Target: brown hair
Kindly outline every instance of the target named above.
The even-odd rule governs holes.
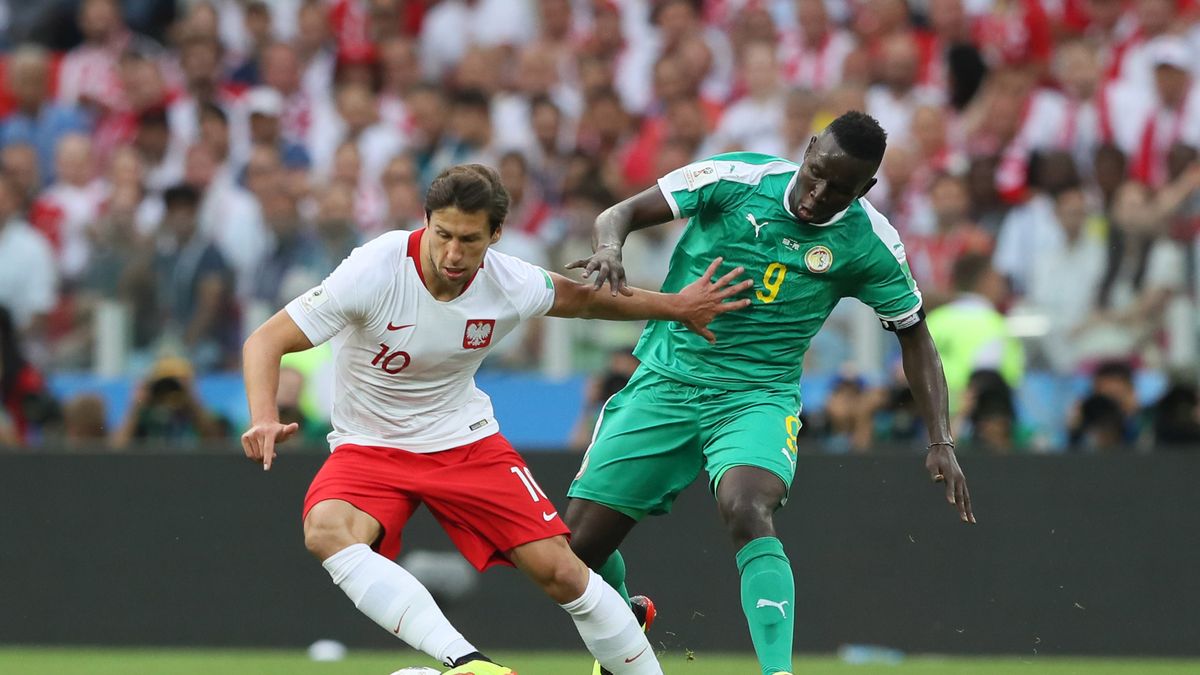
[[[510,198],[496,171],[490,167],[480,164],[464,164],[446,169],[437,176],[428,189],[425,199],[425,211],[427,219],[435,211],[445,208],[454,207],[465,213],[487,211],[491,234],[499,230],[508,212]]]

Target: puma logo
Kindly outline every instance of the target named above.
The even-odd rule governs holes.
[[[780,602],[776,602],[765,599],[759,599],[755,608],[774,607],[778,609],[786,620],[787,615],[786,614],[785,605],[790,604],[787,600]]]
[[[794,474],[796,468],[796,464],[797,460],[793,458],[793,456],[786,448],[781,448],[781,452],[785,457],[789,463]]]
[[[758,238],[761,228],[769,224],[769,221],[763,221],[760,225],[757,221],[754,215],[750,213],[746,214],[746,218],[751,225],[755,228],[755,235],[756,239]]]

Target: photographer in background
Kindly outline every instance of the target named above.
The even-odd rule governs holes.
[[[112,439],[113,447],[120,449],[129,447],[133,443],[165,443],[175,447],[195,447],[203,440],[221,438],[220,424],[203,406],[194,390],[193,367],[185,359],[178,357],[164,357],[157,362],[148,377],[139,385],[125,420]]]

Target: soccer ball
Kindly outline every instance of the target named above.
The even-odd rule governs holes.
[[[405,667],[391,674],[394,675],[441,675],[441,671],[426,667]]]

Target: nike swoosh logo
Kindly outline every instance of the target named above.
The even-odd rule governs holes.
[[[635,656],[631,658],[626,658],[624,663],[628,664],[631,663],[639,658],[643,655],[648,648],[647,646],[640,652]]]
[[[387,330],[391,331],[395,331],[414,326],[416,324],[411,324],[401,325],[397,326],[389,322],[388,327],[387,325]]]
[[[411,607],[407,608],[401,616],[399,621],[393,633],[398,635],[401,629],[402,624],[404,619],[408,612]]]
[[[548,514],[544,512],[542,514],[544,521],[549,522],[555,518],[559,514],[556,510],[555,512],[549,513]]]

